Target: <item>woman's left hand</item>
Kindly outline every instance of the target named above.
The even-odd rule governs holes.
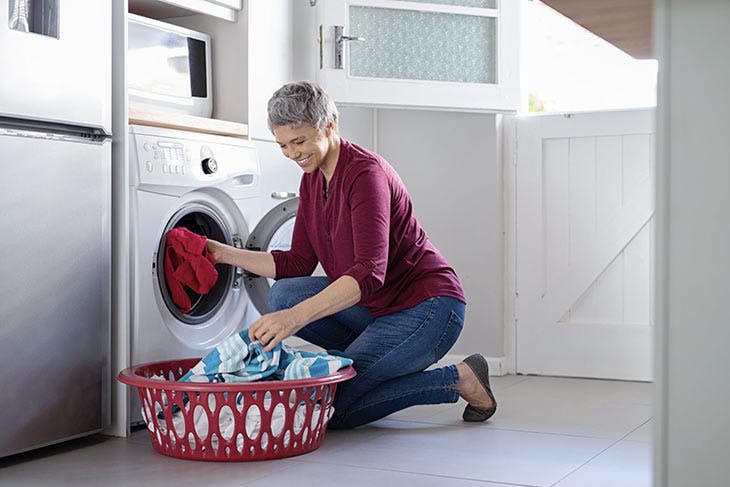
[[[282,310],[270,313],[264,315],[250,326],[248,330],[248,335],[251,341],[257,340],[264,346],[264,351],[270,351],[279,343],[286,338],[292,335],[302,327],[298,321],[295,312],[291,309]]]

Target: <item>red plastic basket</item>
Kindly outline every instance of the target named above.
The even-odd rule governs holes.
[[[137,387],[143,415],[147,424],[153,448],[161,454],[184,459],[211,461],[250,461],[280,458],[303,454],[316,449],[324,439],[327,423],[333,412],[332,404],[338,383],[356,376],[354,368],[348,367],[328,376],[308,379],[279,381],[261,381],[246,383],[209,383],[175,382],[201,359],[195,358],[142,364],[128,368],[119,373],[118,378],[123,383]],[[152,379],[157,374],[170,380]]]

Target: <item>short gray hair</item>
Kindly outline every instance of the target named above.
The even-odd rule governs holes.
[[[273,132],[274,127],[281,126],[292,126],[296,127],[306,122],[318,130],[323,130],[331,120],[337,125],[338,112],[334,103],[327,93],[318,85],[305,81],[287,83],[274,93],[268,103],[268,128]]]

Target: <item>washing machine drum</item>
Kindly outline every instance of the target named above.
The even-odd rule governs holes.
[[[165,240],[163,237],[159,243],[156,266],[157,277],[162,297],[169,311],[180,321],[187,324],[195,325],[207,322],[223,305],[236,277],[236,271],[234,267],[223,264],[216,264],[218,279],[210,291],[205,294],[198,294],[185,285],[184,289],[191,301],[191,308],[187,313],[183,313],[174,302],[164,275]],[[216,212],[207,206],[194,204],[186,206],[176,213],[168,223],[163,235],[173,228],[184,227],[196,234],[203,235],[210,239],[234,245],[236,237],[230,228]]]
[[[283,202],[276,206],[268,213],[264,217],[250,234],[246,245],[246,249],[259,251],[290,250],[295,218],[298,207],[299,197],[294,197]],[[265,302],[270,288],[274,280],[251,274],[245,274],[245,281],[246,289],[251,302],[261,315],[267,312]]]

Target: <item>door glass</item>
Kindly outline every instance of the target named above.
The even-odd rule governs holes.
[[[28,33],[34,33],[56,38],[58,38],[58,19],[59,15],[58,8],[59,0],[9,0],[9,6],[8,13],[10,29]]]
[[[349,8],[350,37],[364,37],[365,41],[349,41],[349,75],[357,77],[441,81],[468,83],[496,83],[496,18],[492,17],[356,6]]]

